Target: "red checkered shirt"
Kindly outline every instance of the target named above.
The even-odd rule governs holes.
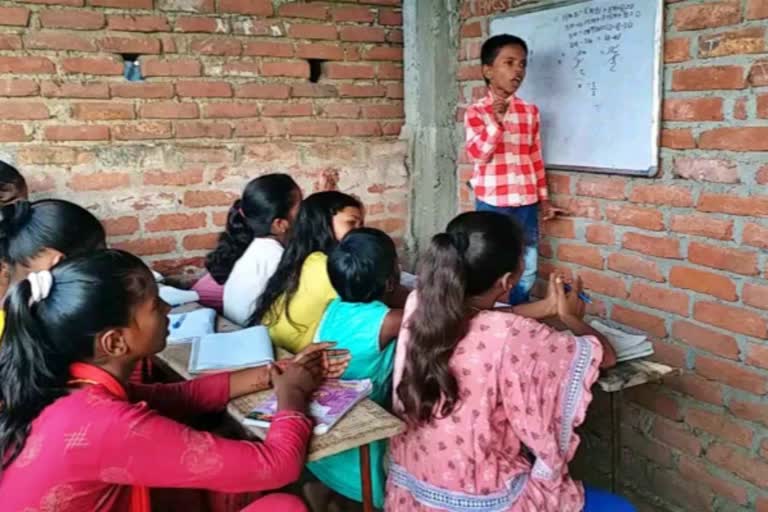
[[[471,182],[476,198],[485,203],[501,207],[512,207],[529,205],[548,199],[548,195],[544,164],[542,159],[540,133],[540,115],[537,107],[516,97],[510,99],[509,108],[503,119],[503,128],[497,121],[493,112],[493,99],[490,93],[467,109],[465,116],[466,140],[466,152],[475,166]]]

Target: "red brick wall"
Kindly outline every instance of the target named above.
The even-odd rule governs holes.
[[[768,0],[679,1],[667,0],[661,173],[653,180],[562,172],[549,174],[555,202],[570,209],[573,215],[546,226],[540,262],[544,274],[557,267],[581,274],[597,301],[591,312],[653,335],[658,360],[686,368],[686,374],[659,387],[645,386],[629,394],[632,402],[625,411],[626,483],[649,504],[642,510],[768,510],[768,319],[768,116],[768,48],[766,44]],[[483,90],[479,64],[479,46],[488,33],[488,17],[509,10],[515,2],[508,0],[464,0],[461,9],[460,100],[463,106]],[[464,184],[472,168],[463,162],[458,171]],[[593,456],[605,466],[608,454],[604,447]],[[470,198],[464,189],[461,200],[466,208]]]
[[[31,183],[35,197],[55,196],[74,200],[92,209],[107,224],[113,243],[150,259],[159,270],[174,273],[200,264],[201,258],[213,245],[228,207],[249,179],[265,172],[290,172],[308,192],[333,185],[360,196],[368,206],[368,220],[399,237],[404,233],[407,211],[407,178],[404,164],[405,146],[397,140],[403,120],[401,0],[292,3],[264,0],[30,0],[0,2],[0,152],[10,154]],[[121,53],[140,53],[145,82],[129,82],[122,77]],[[308,58],[326,59],[319,83],[310,83]]]

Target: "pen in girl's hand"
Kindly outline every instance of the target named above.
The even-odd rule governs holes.
[[[583,292],[578,292],[578,296],[581,300],[587,304],[592,304],[592,300],[591,299],[588,295]],[[569,293],[572,289],[572,288],[569,284],[565,283],[564,284],[564,288],[566,293]]]
[[[187,315],[188,314],[184,313],[172,324],[172,329],[176,329],[180,328]]]

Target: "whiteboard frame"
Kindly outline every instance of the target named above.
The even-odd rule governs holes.
[[[656,176],[659,170],[661,138],[661,124],[662,100],[664,81],[664,34],[665,12],[664,0],[635,0],[639,1],[655,1],[657,5],[657,13],[654,36],[654,69],[653,106],[654,116],[651,123],[651,140],[655,141],[651,150],[652,160],[656,163],[646,170],[628,169],[604,167],[595,167],[556,165],[549,165],[545,164],[547,169],[620,175],[652,178]],[[564,0],[555,3],[524,8],[491,17],[489,21],[489,37],[496,35],[490,32],[491,24],[496,20],[516,17],[536,12],[580,4],[588,4],[593,0]]]

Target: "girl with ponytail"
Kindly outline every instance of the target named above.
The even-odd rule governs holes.
[[[555,297],[557,316],[573,334],[558,332],[537,321],[508,310],[493,310],[495,302],[509,293],[521,276],[524,245],[522,231],[510,217],[492,212],[472,212],[457,216],[443,233],[435,235],[421,261],[417,290],[409,297],[396,350],[394,375],[395,409],[408,423],[408,430],[390,442],[391,461],[385,510],[416,512],[440,510],[455,512],[470,510],[572,512],[602,510],[620,512],[634,510],[621,499],[588,489],[570,478],[567,467],[580,441],[574,429],[583,422],[591,397],[590,389],[598,376],[600,367],[615,364],[615,355],[609,342],[584,322],[580,279],[571,284],[572,292],[565,293],[563,276],[552,274],[547,295]],[[534,455],[533,464],[522,446]]]
[[[86,256],[68,258],[49,271],[32,272],[12,289],[4,305],[8,314],[4,343],[0,349],[0,500],[3,510],[54,510],[121,512],[150,512],[150,488],[203,489],[225,492],[258,491],[282,487],[299,478],[312,425],[305,413],[308,397],[323,378],[341,375],[348,361],[326,357],[327,344],[304,353],[303,357],[271,368],[263,367],[213,375],[180,384],[146,385],[128,383],[137,361],[163,350],[167,336],[169,307],[159,297],[153,275],[140,259],[123,251],[101,250]],[[191,429],[173,419],[223,410],[230,399],[274,385],[280,408],[265,443],[234,441]],[[306,511],[302,503],[290,496],[272,495],[256,500],[246,511]]]

